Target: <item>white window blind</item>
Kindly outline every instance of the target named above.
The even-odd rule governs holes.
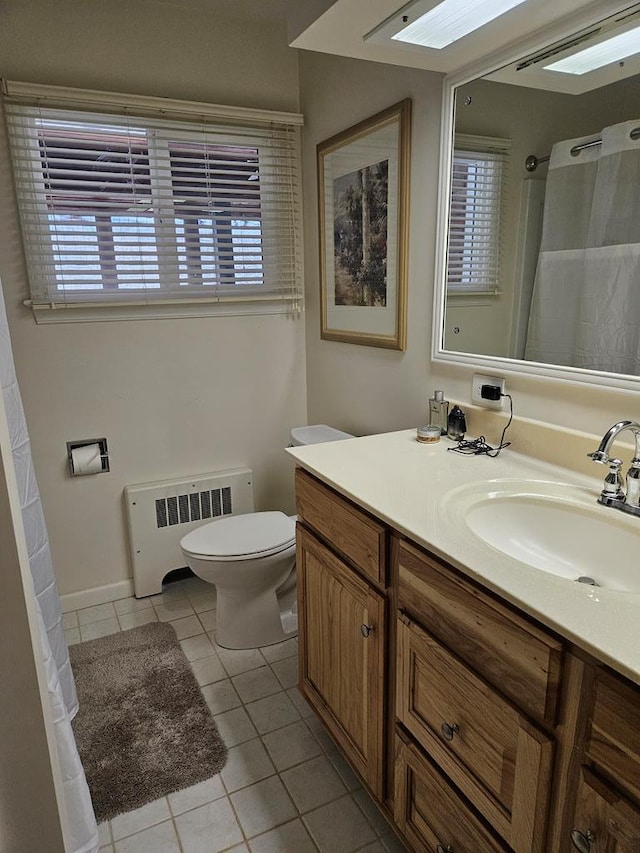
[[[64,306],[176,303],[183,301],[264,303],[284,312],[298,306],[302,297],[299,176],[299,129],[297,124],[265,119],[263,111],[255,122],[249,112],[239,120],[192,114],[168,117],[166,107],[156,116],[146,105],[138,116],[130,105],[125,114],[93,109],[49,105],[48,101],[7,97],[5,106],[14,174],[33,305]]]
[[[457,136],[453,157],[450,208],[447,278],[448,291],[455,293],[498,293],[500,284],[500,276],[502,217],[505,175],[509,155],[510,141],[467,136]]]

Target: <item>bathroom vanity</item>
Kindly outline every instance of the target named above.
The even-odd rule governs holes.
[[[292,450],[297,461],[298,569],[301,690],[411,850],[433,853],[479,853],[514,850],[518,853],[638,853],[640,849],[640,578],[609,578],[605,559],[597,587],[555,574],[534,553],[536,536],[552,551],[549,535],[563,536],[543,514],[550,506],[570,538],[585,524],[583,539],[597,552],[593,531],[613,529],[626,546],[640,540],[640,519],[620,521],[596,504],[600,481],[509,451],[494,459],[449,454],[450,442],[427,446],[416,443],[414,430]],[[531,514],[531,562],[508,553],[509,541],[479,527],[477,506],[482,506],[496,532],[515,522],[504,508],[516,506]],[[598,553],[586,574],[595,575]],[[637,550],[628,556],[638,566]]]

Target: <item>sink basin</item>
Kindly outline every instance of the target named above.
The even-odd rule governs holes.
[[[640,518],[631,517],[596,503],[597,493],[568,484],[531,481],[493,481],[462,487],[449,497],[455,501],[456,511],[472,533],[492,548],[528,566],[569,580],[620,591],[640,592]]]

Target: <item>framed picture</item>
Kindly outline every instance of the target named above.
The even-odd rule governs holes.
[[[321,338],[325,339],[402,350],[406,349],[406,326],[408,183],[411,102],[407,99],[317,145],[321,278]]]

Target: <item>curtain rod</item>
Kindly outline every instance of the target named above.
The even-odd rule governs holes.
[[[525,169],[530,172],[534,172],[539,164],[549,161],[551,155],[547,155],[542,157],[537,157],[532,154],[525,159]],[[570,151],[572,156],[577,156],[580,151],[602,144],[602,139],[598,138],[590,141],[573,146]],[[634,140],[640,139],[640,126],[631,130],[629,134],[630,138]]]

